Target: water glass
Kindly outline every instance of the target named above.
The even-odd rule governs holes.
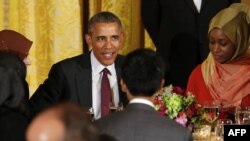
[[[206,122],[207,120],[207,124],[209,124],[211,126],[212,130],[213,132],[214,130],[214,128],[216,124],[217,118],[218,120],[219,112],[219,104],[218,104],[215,102],[205,102],[204,104],[205,118]]]
[[[218,119],[217,123],[215,127],[216,140],[224,140],[224,125],[231,125],[233,123],[231,119]]]
[[[248,124],[249,126],[250,122],[250,111],[241,107],[240,107],[236,109],[235,116],[235,120],[236,124],[243,125],[247,125]]]

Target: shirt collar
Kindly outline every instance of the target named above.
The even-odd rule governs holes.
[[[150,101],[142,98],[133,98],[132,101],[131,99],[129,103],[142,103],[150,106],[154,108],[154,104]]]
[[[93,51],[91,51],[91,59],[92,73],[95,75],[99,74],[97,75],[101,74],[100,73],[105,67],[108,68],[109,72],[110,70],[111,75],[116,74],[115,71],[115,67],[114,63],[108,66],[105,66],[100,63],[97,59],[93,53]]]

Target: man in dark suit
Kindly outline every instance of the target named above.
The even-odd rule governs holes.
[[[163,60],[157,56],[155,52],[151,50],[147,49],[138,49],[128,54],[126,58],[122,67],[121,74],[121,85],[122,89],[126,94],[130,102],[124,110],[102,118],[95,122],[101,133],[102,134],[106,134],[114,137],[119,141],[167,141],[165,140],[174,141],[191,141],[192,137],[190,131],[186,128],[175,121],[168,118],[160,115],[154,108],[153,102],[154,96],[162,87],[164,82],[164,65]]]
[[[119,82],[120,76],[120,66],[123,60],[123,56],[117,54],[122,43],[123,39],[122,25],[120,20],[117,16],[110,12],[100,12],[91,18],[89,22],[88,29],[88,33],[85,37],[87,43],[91,51],[81,55],[64,60],[53,65],[49,73],[48,77],[43,84],[40,85],[29,101],[29,105],[28,116],[32,118],[36,114],[45,108],[52,104],[57,103],[63,101],[70,101],[78,104],[84,107],[93,109],[94,115],[96,119],[101,117],[101,107],[100,82],[103,73],[101,72],[103,68],[107,68],[111,73],[108,77],[113,94],[113,102],[117,103],[121,101],[125,104],[127,100],[120,90]]]
[[[222,9],[227,7],[231,4],[235,2],[240,2],[240,0],[142,0],[141,13],[142,11],[142,19],[145,27],[153,41],[157,49],[157,53],[162,56],[166,64],[166,85],[171,84],[180,86],[186,88],[187,81],[190,74],[196,65],[201,63],[207,56],[209,51],[207,34],[208,30],[208,25],[211,18],[218,12]]]

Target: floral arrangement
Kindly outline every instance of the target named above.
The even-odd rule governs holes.
[[[158,112],[162,115],[167,116],[171,119],[173,119],[177,122],[191,129],[199,127],[201,120],[205,117],[203,116],[204,111],[201,106],[202,105],[199,105],[195,97],[192,93],[188,92],[186,95],[185,92],[182,88],[178,87],[174,87],[171,85],[164,87],[164,89],[158,94],[157,94],[154,100],[155,107]]]

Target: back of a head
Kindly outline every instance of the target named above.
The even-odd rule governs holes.
[[[39,114],[35,117],[28,128],[26,135],[27,135],[27,141],[98,141],[98,131],[91,121],[89,116],[87,114],[87,110],[84,109],[75,104],[71,103],[60,103],[50,107]]]
[[[78,105],[76,105],[72,103],[66,103],[61,106],[59,104],[58,108],[61,108],[62,112],[61,119],[65,126],[66,130],[65,139],[64,141],[73,141],[71,140],[78,141],[97,141],[98,139],[98,133],[97,129],[93,124],[90,117],[87,113],[88,113],[86,109],[82,108]]]
[[[16,56],[10,53],[4,52],[0,52],[0,106],[2,106],[10,108],[19,112],[24,112],[25,110],[28,99],[29,98],[28,85],[25,79],[26,73],[26,67],[22,60]]]
[[[4,51],[12,53],[16,55],[22,59],[22,60],[27,56],[31,46],[33,42],[31,41],[21,34],[15,31],[11,30],[3,30],[1,31],[0,32],[0,51]]]
[[[117,141],[113,136],[106,134],[100,134],[100,141]]]
[[[159,57],[153,50],[147,49],[137,49],[127,55],[122,66],[121,75],[121,77],[132,95],[135,96],[152,96],[156,91],[160,89],[162,82],[163,79],[164,81],[164,64],[162,58]]]

